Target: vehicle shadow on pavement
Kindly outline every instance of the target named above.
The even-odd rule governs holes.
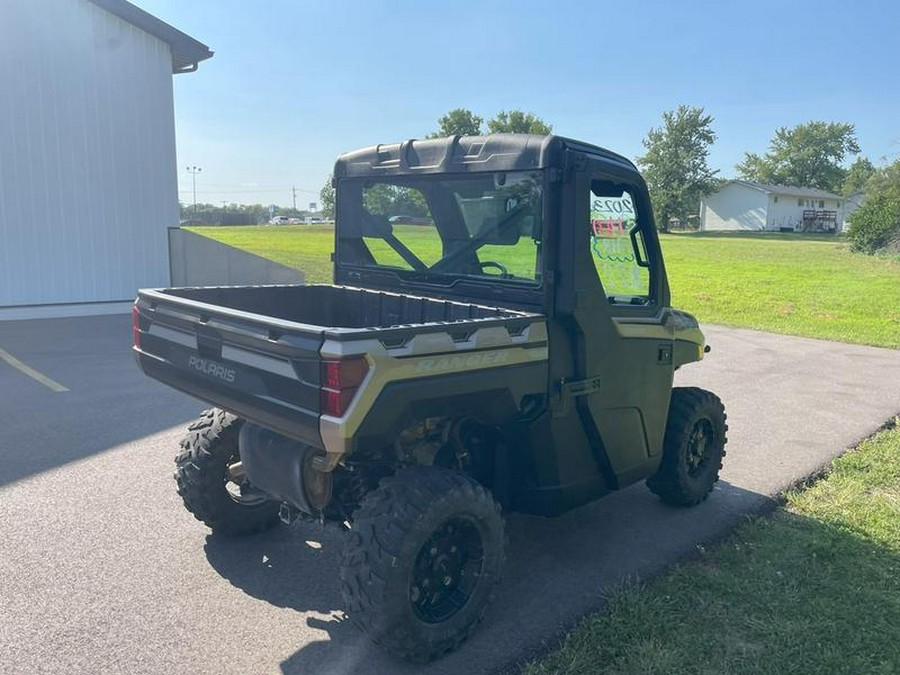
[[[328,633],[330,640],[310,643],[302,651],[302,662],[285,670],[289,672],[348,673],[369,672],[372,662],[388,667],[384,672],[416,672],[414,668],[404,670],[405,664],[393,660],[372,644],[345,616],[340,590],[338,572],[345,533],[333,524],[300,523],[290,527],[279,527],[270,532],[241,539],[208,535],[204,547],[207,560],[216,572],[245,593],[278,607],[292,609],[298,612],[332,615],[327,619],[307,617],[307,625]]]
[[[207,538],[206,557],[219,574],[251,596],[280,607],[330,614],[331,618],[306,617],[307,625],[327,632],[330,639],[308,643],[281,664],[284,673],[460,673],[493,672],[536,655],[553,646],[586,613],[602,607],[606,595],[627,580],[643,580],[659,574],[676,561],[696,553],[698,545],[721,538],[748,515],[775,507],[775,500],[721,481],[709,500],[692,509],[668,508],[639,484],[557,518],[549,519],[515,514],[507,517],[507,563],[503,582],[481,628],[459,650],[427,666],[400,662],[373,645],[344,615],[338,577],[343,533],[336,528],[304,524],[241,541]]]
[[[336,572],[344,535],[336,526],[322,526],[312,522],[288,527],[280,526],[269,532],[244,538],[230,538],[209,534],[203,549],[210,564],[219,575],[247,594],[276,606],[303,612],[311,611],[325,613],[340,610],[342,605]]]
[[[2,322],[2,346],[28,364],[65,385],[68,391],[54,392],[0,362],[0,425],[4,442],[0,444],[0,486],[139,440],[170,427],[187,423],[195,417],[204,404],[148,378],[137,367],[131,353],[131,328],[129,315]]]

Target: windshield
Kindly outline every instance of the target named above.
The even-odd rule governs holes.
[[[538,172],[502,172],[468,175],[459,177],[437,176],[399,177],[381,180],[349,180],[342,182],[339,191],[338,233],[338,257],[342,264],[393,270],[401,277],[441,283],[462,277],[505,280],[534,285],[540,281],[541,216],[542,212],[542,174]]]

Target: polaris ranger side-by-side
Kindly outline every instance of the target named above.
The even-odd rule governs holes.
[[[145,374],[215,405],[190,427],[176,459],[176,482],[187,509],[216,532],[239,536],[301,517],[339,522],[349,530],[339,574],[347,613],[374,641],[402,657],[428,660],[458,646],[480,622],[504,563],[503,511],[555,516],[642,479],[667,503],[692,506],[707,497],[719,475],[726,439],[725,409],[715,394],[696,388],[672,388],[674,369],[703,357],[705,342],[694,317],[670,307],[669,287],[645,183],[629,160],[595,146],[555,136],[497,135],[409,141],[342,154],[335,166],[336,207],[334,285],[182,288],[140,291],[134,310],[134,353]]]

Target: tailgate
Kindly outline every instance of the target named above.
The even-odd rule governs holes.
[[[320,399],[320,365],[319,351],[323,341],[322,328],[249,313],[169,295],[159,291],[141,290],[134,308],[134,355],[144,373],[172,387],[220,407],[250,421],[316,447],[323,447],[319,429]]]

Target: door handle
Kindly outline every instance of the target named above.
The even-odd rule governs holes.
[[[567,382],[563,379],[559,380],[559,394],[552,411],[553,416],[558,417],[567,415],[569,408],[573,399],[577,397],[591,394],[601,390],[601,377],[594,377],[581,380]]]

